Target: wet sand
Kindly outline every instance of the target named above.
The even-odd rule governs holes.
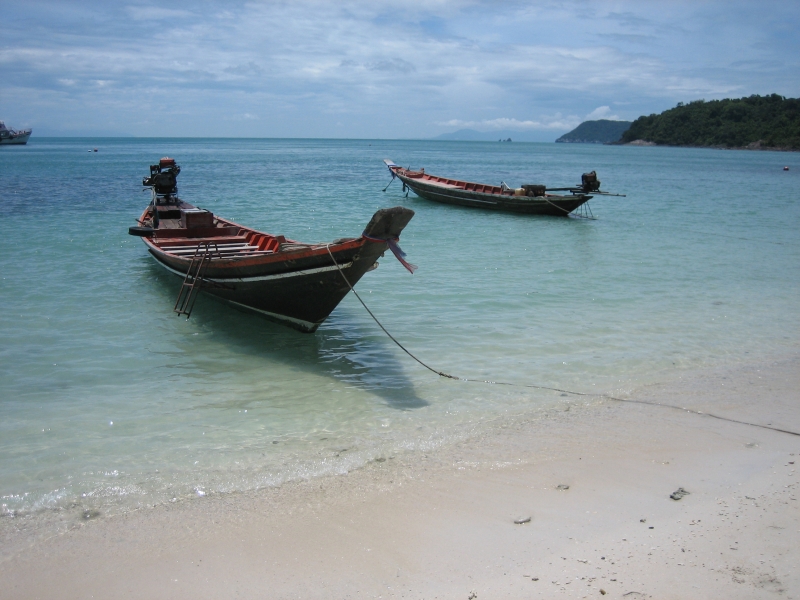
[[[422,457],[388,457],[351,474],[286,485],[257,493],[216,496],[145,509],[122,516],[85,519],[69,532],[32,543],[23,535],[7,536],[0,598],[456,598],[800,598],[800,494],[796,471],[800,461],[800,437],[658,406],[602,400],[564,398],[560,406],[528,420],[500,421],[469,441]],[[800,432],[800,359],[792,357],[776,362],[710,371],[637,391],[631,398],[680,406],[731,418]],[[669,498],[679,487],[690,492],[678,500]]]

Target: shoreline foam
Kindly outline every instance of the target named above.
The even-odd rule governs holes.
[[[656,406],[600,401],[588,404],[566,404],[528,421],[500,420],[468,440],[436,452],[375,462],[349,474],[284,485],[273,489],[211,497],[82,522],[81,526],[51,539],[32,541],[22,532],[5,540],[4,578],[0,597],[217,597],[238,594],[242,597],[455,597],[502,598],[571,596],[646,597],[791,597],[800,591],[800,579],[795,568],[799,547],[800,512],[794,462],[800,463],[800,437]],[[679,381],[638,391],[634,398],[683,406],[736,419],[800,431],[800,360],[795,356],[770,364],[710,370]],[[691,493],[677,502],[668,496],[680,487]]]

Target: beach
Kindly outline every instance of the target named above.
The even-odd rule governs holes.
[[[0,238],[0,598],[360,598],[674,597],[753,598],[797,595],[798,513],[793,462],[800,452],[800,430],[798,322],[797,168],[785,173],[783,154],[568,144],[499,144],[386,140],[96,139],[97,153],[86,151],[87,140],[52,138],[0,156],[9,178]],[[140,183],[149,163],[169,155],[181,164],[180,197],[227,218],[293,239],[321,242],[359,233],[377,208],[404,205],[415,212],[399,243],[418,269],[412,276],[389,254],[356,287],[381,324],[420,361],[457,379],[438,377],[395,346],[350,293],[314,335],[304,335],[200,295],[190,320],[171,312],[181,281],[152,262],[143,244],[126,233],[146,204]],[[592,199],[594,219],[533,217],[447,206],[405,194],[397,182],[386,190],[385,158],[466,180],[567,183],[594,168],[607,188],[630,196]],[[30,248],[31,236],[50,243]],[[236,190],[218,186],[232,177]]]
[[[800,503],[796,471],[800,452],[800,104],[797,94],[800,4],[696,3],[476,2],[367,3],[243,2],[102,3],[98,2],[4,2],[0,122],[0,599],[406,599],[475,600],[557,598],[800,600]]]
[[[24,534],[8,535],[0,598],[464,598],[794,598],[800,591],[800,577],[796,566],[800,540],[800,504],[796,470],[800,453],[799,436],[652,404],[560,397],[560,404],[530,420],[499,419],[468,440],[414,458],[385,456],[345,475],[322,477],[249,493],[211,495],[194,501],[177,501],[112,517],[72,514],[73,526],[67,532],[31,544]],[[800,432],[800,359],[793,355],[769,362],[706,370],[636,390],[629,399],[688,408],[726,418]],[[669,497],[681,488],[689,493],[676,500]]]

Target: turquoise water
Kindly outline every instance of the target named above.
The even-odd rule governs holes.
[[[375,458],[426,450],[461,439],[495,416],[528,415],[566,399],[548,390],[454,382],[427,372],[391,343],[350,294],[315,335],[304,335],[201,296],[189,321],[171,312],[180,283],[153,263],[141,242],[126,233],[150,198],[139,185],[151,162],[170,154],[183,167],[179,183],[182,198],[239,222],[302,241],[326,241],[360,233],[376,208],[403,204],[417,212],[400,241],[410,260],[421,268],[412,277],[388,254],[356,287],[387,328],[416,355],[436,368],[463,377],[619,393],[700,368],[755,361],[798,349],[800,269],[798,154],[582,145],[339,140],[32,139],[28,146],[0,149],[3,218],[0,222],[0,504],[6,517],[65,509],[116,511],[209,494],[252,489],[356,468]],[[628,196],[596,198],[590,204],[597,220],[523,216],[444,206],[403,194],[397,182],[381,193],[389,178],[382,158],[437,174],[483,182],[573,184],[584,171],[596,169],[605,188]]]

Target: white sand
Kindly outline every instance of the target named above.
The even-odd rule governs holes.
[[[800,493],[796,471],[800,463],[800,437],[655,406],[605,401],[549,413],[529,422],[497,427],[480,437],[406,465],[401,458],[373,464],[357,472],[256,493],[213,497],[136,512],[123,517],[93,519],[65,534],[27,546],[14,537],[9,557],[0,567],[0,598],[425,598],[457,599],[536,598],[800,598]],[[713,372],[638,392],[635,398],[679,405],[800,432],[800,362],[796,357],[772,364]],[[681,486],[691,493],[677,502],[668,496]],[[529,524],[513,524],[519,517],[531,517]]]

